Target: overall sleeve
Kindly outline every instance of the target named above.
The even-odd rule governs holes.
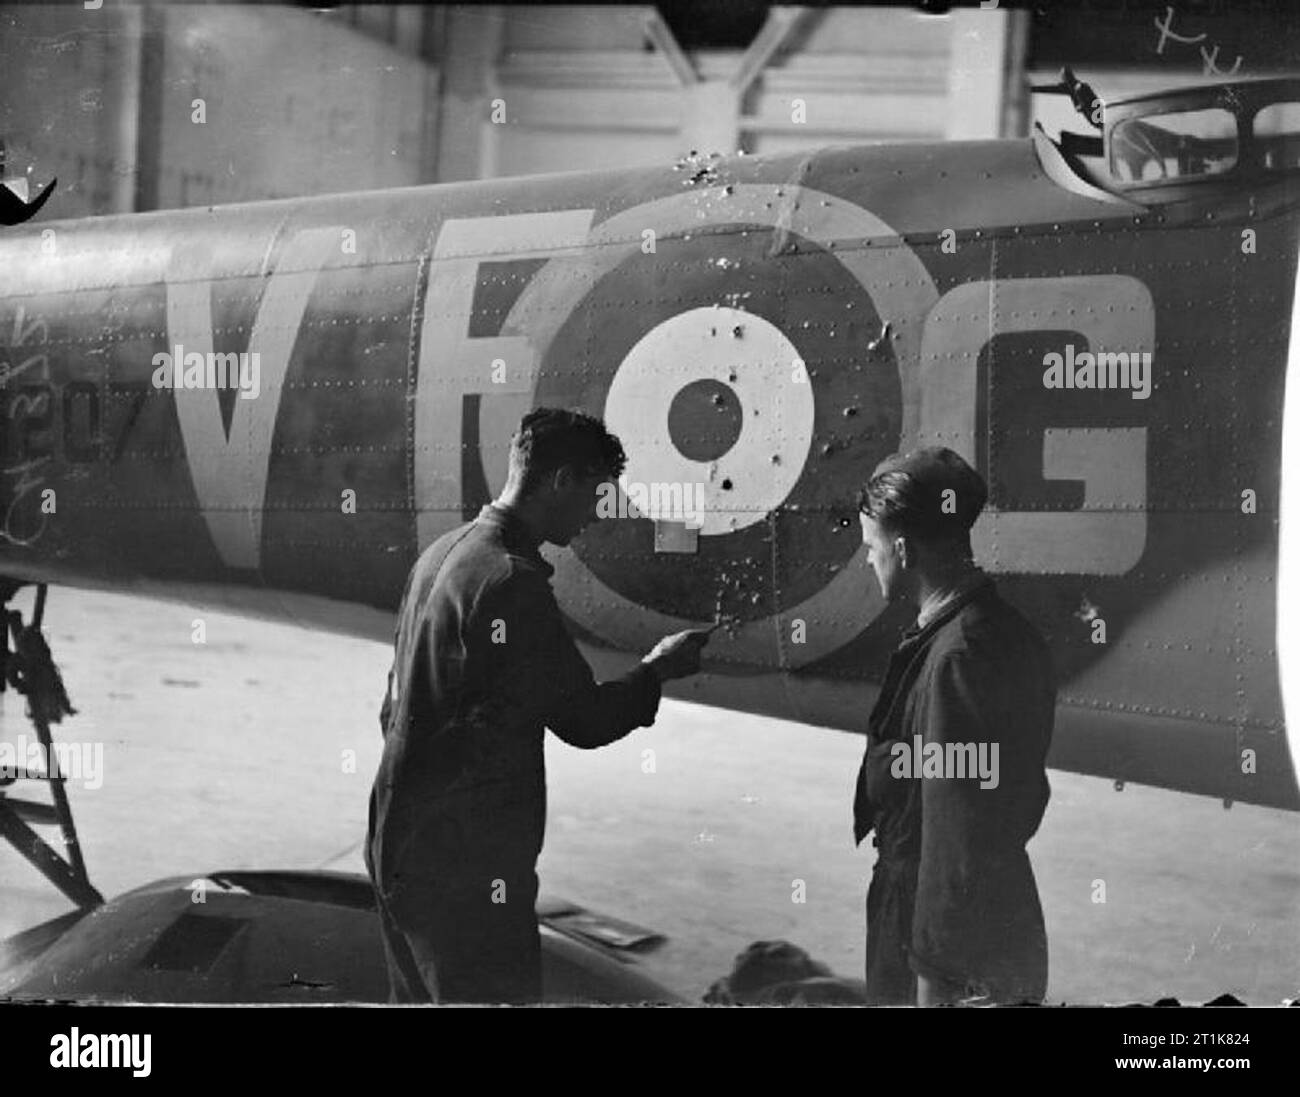
[[[412,568],[407,576],[399,604],[393,638],[394,657],[387,675],[387,680],[379,714],[381,733],[386,736],[391,717],[393,702],[393,683],[398,670],[399,643],[402,632],[402,624],[406,617],[409,602],[416,575],[416,568]]]
[[[588,749],[606,745],[654,721],[660,698],[659,678],[647,666],[640,666],[618,679],[597,685],[591,670],[569,634],[546,576],[527,565],[518,565],[508,577],[484,591],[473,610],[472,641],[495,668],[491,690],[494,703],[504,707],[507,720],[544,724],[570,745]]]
[[[992,928],[985,875],[991,817],[997,813],[997,790],[982,788],[977,770],[972,776],[923,776],[921,852],[913,924],[911,959],[913,970],[929,979],[962,983],[971,972],[979,970],[992,942],[985,940]],[[990,744],[997,740],[997,716],[986,688],[992,668],[964,653],[946,656],[934,669],[925,709],[924,744]]]
[[[394,674],[394,668],[390,667],[387,676],[387,682],[380,708],[379,720],[382,733],[386,733],[391,714],[391,708],[392,686]]]

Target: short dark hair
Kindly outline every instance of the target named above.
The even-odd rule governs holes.
[[[879,463],[858,498],[858,509],[891,531],[925,542],[953,544],[969,549],[969,532],[987,501],[987,487],[979,473],[953,451],[944,447],[929,447],[904,454],[896,454]]]
[[[625,469],[626,456],[618,438],[608,431],[601,420],[578,411],[544,407],[539,407],[526,414],[512,439],[510,458],[511,469],[518,469],[524,491],[530,491],[561,467],[570,466],[587,475],[599,473],[616,479]]]

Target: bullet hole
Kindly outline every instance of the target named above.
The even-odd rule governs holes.
[[[731,371],[728,376],[728,381],[731,383],[735,383],[737,380],[737,375],[735,371]]]
[[[885,321],[877,338],[867,344],[868,351],[875,351],[888,336],[891,328],[890,321]]]
[[[743,329],[742,325],[735,325],[732,330],[733,337],[738,339],[742,337]]]
[[[695,186],[701,184],[712,186],[719,182],[717,171],[712,161],[716,160],[717,156],[702,157],[697,150],[691,150],[688,156],[678,159],[673,166],[674,171],[686,171],[690,173],[683,182],[683,186]]]
[[[721,484],[721,488],[728,491],[733,489],[733,481],[729,478],[724,478]]]
[[[782,462],[779,454],[773,454],[771,457],[771,463],[774,465],[778,465]]]
[[[843,409],[843,413],[844,417],[849,418],[856,416],[859,409],[855,406],[848,406]]]
[[[723,407],[726,402],[724,396],[720,393],[715,393],[712,398],[712,403],[718,407]]]

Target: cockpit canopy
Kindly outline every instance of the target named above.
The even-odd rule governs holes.
[[[1300,169],[1300,78],[1228,84],[1178,92],[1129,97],[1105,104],[1104,143],[1107,167],[1115,185],[1122,189],[1142,188],[1230,173],[1255,175]]]
[[[1204,196],[1206,186],[1258,187],[1300,169],[1300,76],[1235,82],[1123,97],[1103,102],[1101,137],[1062,131],[1057,148],[1073,171],[1087,183],[1144,205]]]

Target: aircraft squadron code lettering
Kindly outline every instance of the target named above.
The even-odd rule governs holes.
[[[464,397],[479,397],[482,458],[490,489],[504,481],[504,450],[493,442],[507,436],[531,400],[536,373],[557,326],[622,251],[606,244],[633,223],[654,222],[666,233],[699,219],[696,208],[675,197],[628,209],[592,227],[593,210],[585,209],[444,220],[434,237],[417,350],[414,439],[417,449],[461,449]],[[998,334],[1035,330],[1067,311],[1092,352],[1070,353],[1075,387],[1085,359],[1128,360],[1132,397],[1142,399],[1149,389],[1155,318],[1151,294],[1138,279],[1118,274],[968,281],[940,296],[920,259],[905,246],[836,254],[867,291],[891,331],[905,388],[919,389],[919,417],[899,445],[905,449],[939,438],[968,460],[975,460],[977,365],[982,349]],[[257,304],[244,360],[260,363],[260,377],[240,376],[246,398],[256,382],[259,398],[236,399],[226,430],[216,386],[170,386],[194,491],[215,546],[227,567],[257,568],[272,441],[289,362],[319,271],[337,253],[338,225],[307,229],[288,240]],[[973,531],[976,550],[986,549],[992,571],[1121,575],[1138,563],[1147,542],[1147,428],[1118,426],[1043,430],[1042,479],[1084,482],[1083,507],[1073,511],[988,512]],[[41,532],[12,528],[13,509],[45,481],[35,471],[59,456],[72,466],[121,458],[150,387],[150,380],[51,384],[43,351],[6,372],[9,513],[0,534],[12,543],[30,544]],[[898,233],[865,209],[822,192],[786,187],[778,208],[794,220],[772,228],[821,239]],[[208,364],[213,354],[212,283],[168,264],[165,281],[169,344]],[[481,264],[540,257],[551,259],[534,276],[497,336],[471,337],[470,323]],[[460,520],[460,471],[417,460],[412,471],[419,548]],[[645,364],[631,353],[614,374],[604,410],[607,421],[637,421],[636,408],[624,405],[645,386],[620,380]],[[771,218],[775,188],[746,184],[733,195],[746,216]],[[789,399],[783,424],[795,436],[810,432],[813,402]],[[662,439],[637,438],[629,448],[629,477],[651,482],[665,477],[636,474],[634,449],[666,451]],[[11,350],[48,325],[19,311]],[[488,365],[498,357],[512,363],[507,384],[495,384]],[[740,470],[765,483],[776,475],[765,453],[762,468]],[[729,531],[712,525],[714,507],[705,506],[703,537]],[[8,384],[29,370],[45,376],[15,387]],[[794,459],[776,468],[797,478],[800,461]],[[819,222],[801,223],[802,210],[818,210]],[[880,286],[913,286],[904,297]]]

